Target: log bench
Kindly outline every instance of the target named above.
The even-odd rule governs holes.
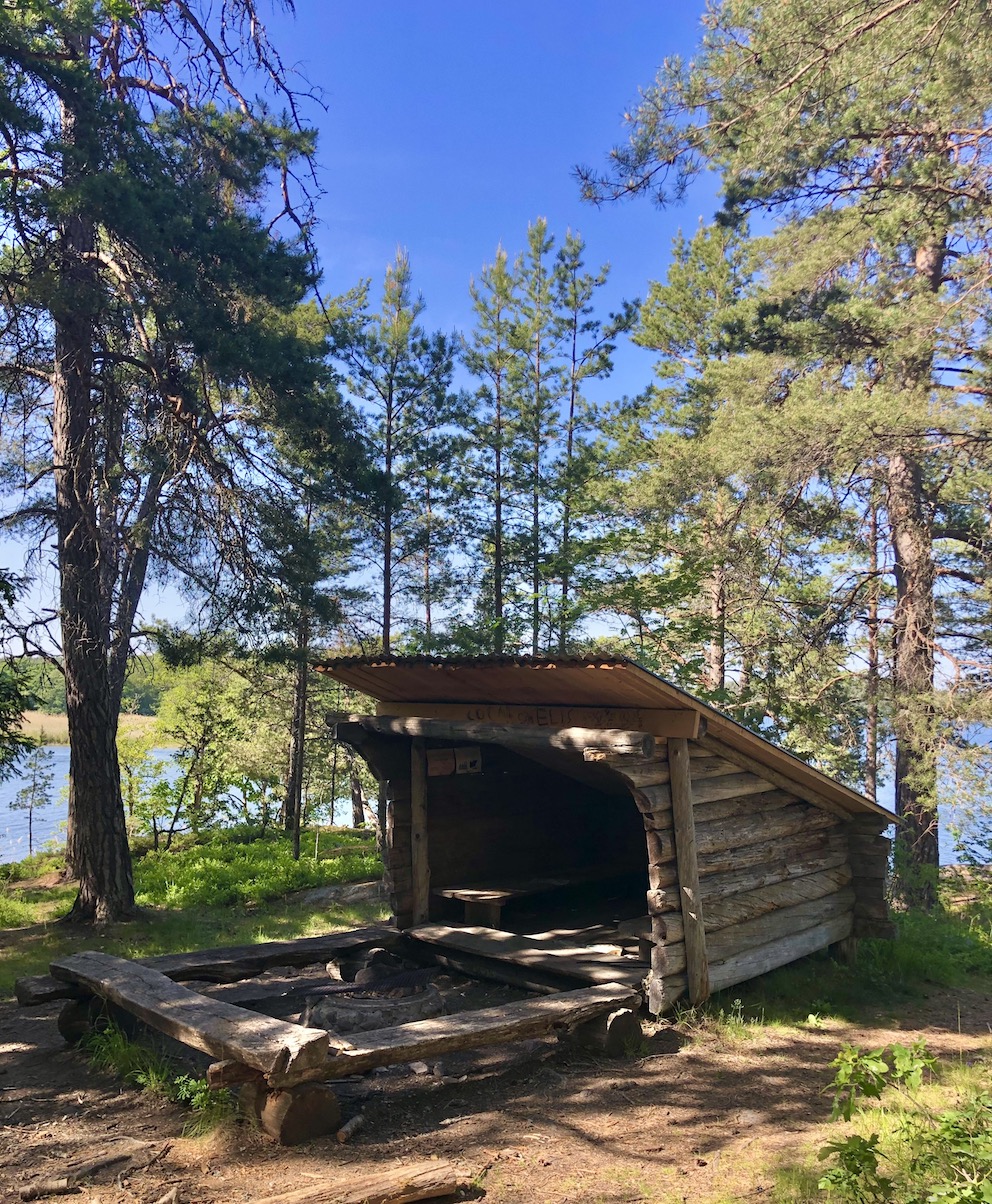
[[[329,1080],[385,1066],[551,1033],[570,1031],[600,1016],[640,1006],[640,995],[630,984],[613,981],[510,1004],[343,1036],[278,1020],[190,990],[151,967],[89,950],[51,963],[54,977],[73,986],[80,995],[106,1000],[158,1031],[220,1060],[209,1066],[207,1078],[212,1088],[244,1084],[263,1130],[283,1144],[294,1144],[335,1130],[341,1111]],[[82,1005],[74,998],[65,1007],[76,1010]]]
[[[502,911],[507,904],[527,898],[560,892],[576,886],[608,881],[634,873],[629,866],[621,867],[614,866],[596,867],[528,878],[505,880],[499,884],[452,885],[433,888],[431,894],[464,903],[464,921],[465,925],[498,929],[502,928]]]

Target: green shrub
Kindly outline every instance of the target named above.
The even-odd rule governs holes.
[[[35,917],[34,910],[31,904],[14,897],[0,886],[0,929],[23,927],[32,923]]]
[[[821,1148],[819,1159],[832,1162],[819,1181],[820,1188],[846,1204],[992,1204],[992,1095],[975,1087],[958,1095],[950,1107],[934,1108],[927,1103],[925,1084],[933,1075],[937,1065],[921,1040],[908,1046],[897,1045],[867,1053],[846,1045],[831,1065],[835,1066],[833,1116],[844,1120],[861,1119],[866,1132],[854,1132]],[[898,1107],[865,1113],[860,1100],[877,1100],[894,1091],[898,1096]]]
[[[317,860],[308,855],[294,861],[288,838],[256,839],[247,844],[217,833],[205,843],[167,852],[149,852],[135,864],[135,888],[139,904],[181,908],[200,906],[253,905],[283,896],[295,890],[378,877],[383,872],[376,853],[360,847],[334,858]]]

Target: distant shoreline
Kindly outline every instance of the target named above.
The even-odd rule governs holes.
[[[51,714],[40,711],[25,711],[22,720],[22,731],[32,739],[50,745],[69,745],[67,716],[63,714]],[[123,733],[134,736],[154,733],[156,721],[154,716],[122,714],[119,721],[119,730]],[[170,747],[172,742],[165,740],[157,740],[158,747]]]

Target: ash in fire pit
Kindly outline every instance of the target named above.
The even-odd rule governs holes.
[[[382,948],[369,950],[353,982],[335,982],[308,995],[300,1022],[305,1026],[341,1033],[370,1031],[440,1015],[443,1010],[443,999],[431,980],[436,968],[412,968]],[[331,975],[337,972],[337,967],[328,966]]]

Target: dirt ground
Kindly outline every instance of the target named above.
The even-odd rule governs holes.
[[[361,1171],[437,1157],[456,1161],[480,1184],[473,1196],[496,1204],[630,1204],[634,1202],[771,1200],[773,1167],[799,1162],[821,1141],[830,1101],[821,1092],[830,1077],[828,1064],[843,1041],[871,1047],[921,1036],[940,1058],[987,1056],[991,1044],[989,995],[967,990],[935,993],[904,1011],[899,1022],[880,1016],[877,1025],[854,1027],[831,1021],[821,1028],[762,1028],[745,1040],[705,1037],[682,1043],[672,1030],[661,1031],[630,1057],[610,1061],[551,1042],[530,1042],[474,1057],[460,1055],[434,1067],[381,1072],[350,1084],[342,1094],[344,1117],[363,1111],[366,1124],[347,1145],[331,1137],[290,1149],[278,1148],[242,1123],[203,1139],[183,1138],[184,1110],[91,1070],[81,1055],[65,1046],[56,1028],[57,1005],[30,1010],[0,1003],[0,1200],[17,1200],[19,1189],[59,1177],[68,1165],[141,1141],[143,1169],[120,1170],[120,1162],[94,1175],[74,1198],[96,1204],[151,1204],[176,1186],[181,1204],[241,1204],[300,1187],[342,1183]]]

